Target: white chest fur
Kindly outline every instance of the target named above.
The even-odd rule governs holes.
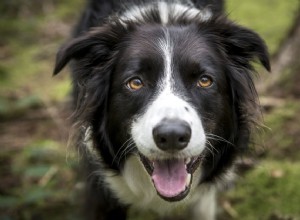
[[[133,208],[140,210],[148,210],[153,211],[162,216],[171,214],[175,210],[183,208],[187,206],[195,208],[195,219],[200,219],[197,217],[201,216],[201,219],[208,220],[214,220],[215,210],[215,188],[199,187],[197,181],[199,178],[200,170],[196,171],[193,176],[194,180],[192,184],[191,191],[185,199],[179,202],[168,202],[160,198],[157,194],[150,177],[137,156],[132,156],[126,160],[121,176],[111,171],[105,171],[105,180],[108,186],[115,194],[119,198],[122,203],[132,205]]]

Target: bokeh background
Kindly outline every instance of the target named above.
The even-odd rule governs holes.
[[[71,127],[70,122],[69,95],[71,86],[68,68],[56,77],[51,76],[57,49],[70,35],[71,28],[79,17],[86,0],[1,0],[0,5],[0,220],[81,219],[79,213],[83,184],[77,174],[78,154],[66,145]],[[269,47],[272,60],[272,74],[267,73],[257,65],[260,76],[256,79],[264,116],[264,126],[257,131],[256,146],[252,153],[242,158],[239,164],[240,176],[220,195],[219,202],[220,206],[219,211],[220,219],[267,220],[293,220],[300,219],[300,76],[300,0],[227,0],[226,9],[228,16],[237,22],[255,30],[265,39]],[[132,213],[131,219],[146,219],[146,216],[141,217]],[[151,214],[147,217],[151,220]]]

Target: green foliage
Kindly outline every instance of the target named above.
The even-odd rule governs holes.
[[[299,131],[300,118],[298,116],[300,113],[300,103],[294,100],[291,100],[286,102],[283,106],[277,108],[270,114],[265,114],[265,124],[272,129],[266,133],[264,138],[265,144],[268,148],[268,157],[277,160],[299,160],[300,156],[300,151],[296,149],[300,142]]]
[[[7,12],[0,21],[0,29],[1,33],[0,40],[1,49],[0,82],[0,94],[6,96],[16,96],[21,99],[34,95],[45,101],[58,101],[63,99],[68,95],[70,88],[70,83],[67,75],[54,78],[51,78],[56,50],[58,49],[58,43],[67,38],[72,24],[64,26],[64,22],[68,22],[71,18],[75,21],[79,10],[83,3],[79,0],[49,1],[42,1],[30,0],[37,3],[32,6],[29,1],[17,1],[7,2],[0,3],[0,6],[5,7],[14,8],[19,4],[20,10],[25,10],[25,14],[18,13],[11,15]],[[70,27],[65,31],[63,27]],[[37,10],[33,10],[36,6]],[[24,8],[31,9],[26,10]]]
[[[18,100],[2,98],[0,95],[0,120],[1,118],[6,120],[15,117],[20,116],[25,113],[28,109],[37,108],[41,106],[42,104],[41,100],[36,96],[34,95],[29,95],[31,96],[27,96],[22,99],[16,99]]]
[[[13,161],[14,166],[10,169],[14,177],[18,180],[18,184],[10,189],[10,195],[0,196],[0,209],[5,213],[20,213],[20,217],[23,219],[31,219],[35,216],[40,216],[40,218],[59,219],[63,216],[68,217],[72,212],[74,219],[77,213],[76,211],[69,212],[76,204],[74,199],[79,192],[75,187],[76,178],[73,171],[77,165],[77,162],[66,163],[65,152],[61,151],[61,147],[59,143],[48,140],[43,140],[26,147],[20,152],[14,156]],[[51,210],[61,210],[58,212],[47,213]]]
[[[299,171],[300,167],[300,163],[296,162],[266,160],[268,161],[265,161],[239,181],[237,187],[229,194],[229,198],[231,199],[240,219],[246,220],[267,219],[273,214],[276,214],[280,216],[289,216],[298,219],[300,216],[299,202],[300,194],[299,187],[300,189],[300,175]]]

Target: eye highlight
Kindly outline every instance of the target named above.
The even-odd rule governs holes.
[[[211,77],[206,75],[202,76],[199,80],[198,79],[197,86],[202,88],[206,88],[210,87],[213,83],[213,81]]]
[[[129,80],[126,85],[130,90],[135,91],[140,90],[144,85],[141,79],[137,78],[132,78],[134,79]]]

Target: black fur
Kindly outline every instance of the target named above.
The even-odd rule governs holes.
[[[141,1],[131,1],[124,7],[124,1],[90,0],[84,13],[74,32],[74,37],[62,47],[58,53],[54,74],[57,74],[71,59],[74,88],[74,118],[80,134],[79,142],[81,143],[87,127],[91,127],[91,137],[94,149],[104,161],[97,161],[97,158],[86,153],[85,146],[80,147],[88,175],[93,171],[109,169],[120,172],[127,157],[118,157],[119,149],[130,136],[128,131],[130,123],[134,116],[141,113],[153,95],[149,90],[134,96],[130,94],[122,87],[126,72],[131,72],[142,69],[148,80],[156,83],[162,64],[161,58],[157,57],[154,45],[156,40],[162,35],[163,29],[157,11],[152,11],[144,15],[144,19],[139,21],[127,21],[126,26],[118,19],[121,13],[135,3],[141,4]],[[261,38],[255,33],[228,20],[222,13],[223,1],[206,1],[193,1],[195,7],[202,8],[211,7],[214,14],[211,19],[204,21],[191,19],[185,14],[170,21],[166,27],[171,34],[172,39],[175,44],[174,60],[178,68],[174,74],[179,78],[185,76],[178,84],[178,90],[184,91],[187,97],[192,97],[190,101],[203,116],[205,131],[222,137],[229,142],[212,141],[213,148],[207,146],[203,167],[204,172],[200,183],[212,183],[219,180],[224,172],[231,167],[236,157],[247,149],[253,125],[256,119],[258,107],[256,90],[253,83],[252,62],[258,60],[266,69],[270,70],[267,48]],[[87,206],[88,219],[126,219],[126,211],[128,206],[121,203],[103,182],[101,175],[88,178],[87,193],[88,197]],[[199,65],[206,71],[211,71],[219,83],[209,92],[201,94],[188,86],[191,81],[200,74]],[[195,50],[195,44],[199,45],[204,50],[199,52]],[[135,49],[140,52],[136,58],[134,54]],[[137,149],[133,149],[126,154],[134,153]],[[143,4],[151,1],[142,1]]]

